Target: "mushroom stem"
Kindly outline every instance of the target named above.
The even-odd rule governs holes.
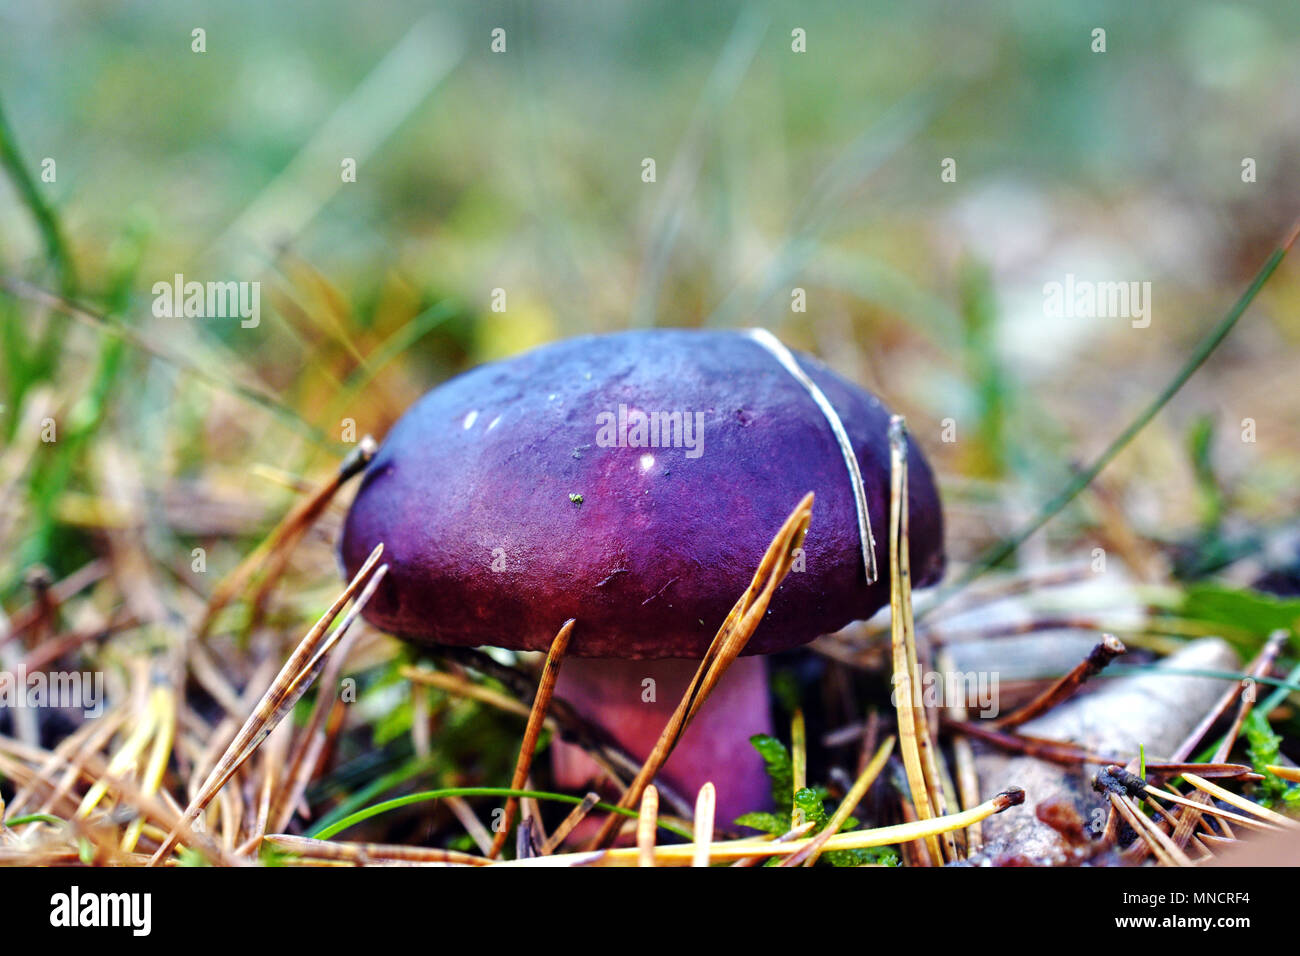
[[[727,671],[681,738],[660,775],[662,781],[690,801],[707,781],[717,788],[716,817],[719,826],[728,827],[737,816],[770,806],[770,786],[760,757],[747,741],[752,734],[773,732],[769,709],[765,657],[739,657]],[[644,760],[653,750],[664,727],[699,667],[698,661],[675,659],[635,661],[599,658],[569,658],[560,674],[554,695],[568,701],[581,715],[605,728],[635,759]],[[580,791],[601,774],[598,766],[580,748],[557,740],[551,749],[557,786]]]

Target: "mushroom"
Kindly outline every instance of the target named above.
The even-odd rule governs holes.
[[[340,557],[350,574],[381,541],[390,571],[363,613],[374,626],[416,643],[545,651],[566,619],[577,619],[555,693],[602,727],[638,760],[648,754],[726,614],[747,586],[771,539],[795,504],[811,490],[816,501],[803,555],[774,596],[762,624],[680,741],[660,776],[670,787],[693,794],[707,779],[716,782],[720,820],[764,806],[769,791],[761,760],[745,738],[771,729],[763,655],[797,646],[871,614],[888,602],[889,412],[873,395],[840,377],[814,358],[789,352],[767,332],[654,330],[576,337],[469,371],[428,392],[394,425],[366,472],[343,529]],[[909,450],[911,568],[916,587],[935,582],[943,571],[942,518],[932,474],[914,444]],[[554,764],[561,785],[582,786],[594,765],[566,745],[556,746]]]

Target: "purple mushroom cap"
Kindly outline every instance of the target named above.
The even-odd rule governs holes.
[[[373,625],[418,643],[545,650],[567,618],[578,619],[567,654],[582,657],[695,658],[702,656],[730,608],[748,585],[771,539],[799,500],[811,490],[816,496],[802,564],[786,577],[745,652],[767,653],[795,646],[871,614],[888,601],[889,411],[873,396],[802,353],[796,361],[830,401],[850,437],[863,477],[881,577],[867,585],[850,475],[831,426],[804,386],[753,338],[735,331],[652,330],[579,337],[469,371],[428,392],[395,424],[368,469],[344,525],[340,556],[350,575],[380,541],[390,571],[364,612]],[[910,557],[915,586],[934,583],[943,572],[942,515],[932,473],[914,443],[909,446]]]

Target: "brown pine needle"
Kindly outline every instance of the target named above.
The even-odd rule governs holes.
[[[479,684],[455,674],[432,670],[426,667],[404,666],[400,669],[401,676],[411,681],[475,700],[504,711],[526,717],[531,713],[531,709],[514,698],[488,687]]]
[[[806,725],[802,708],[796,707],[791,723],[791,747],[792,791],[791,798],[807,786],[807,752]],[[791,826],[797,826],[804,822],[804,812],[796,806],[792,809]]]
[[[187,826],[192,825],[199,815],[304,693],[324,665],[325,657],[350,626],[385,574],[387,566],[374,568],[384,548],[381,544],[376,547],[344,591],[310,630],[291,655],[191,802],[181,821]],[[159,864],[176,844],[178,835],[175,829],[152,856],[151,865]],[[338,627],[327,636],[326,631],[345,605],[359,592],[360,596]]]
[[[1287,767],[1279,765],[1267,765],[1266,768],[1269,772],[1282,779],[1291,782],[1300,783],[1300,768],[1291,767]]]
[[[905,867],[930,867],[936,865],[930,854],[927,844],[923,838],[900,846],[900,851],[902,855]],[[913,824],[920,822],[913,801],[904,793],[898,793],[899,807],[904,823]]]
[[[595,807],[600,801],[599,794],[593,791],[587,793],[580,804],[569,813],[542,847],[542,855],[550,855],[559,847],[573,830]]]
[[[955,734],[951,742],[955,764],[956,780],[961,808],[968,809],[979,804],[979,784],[973,749],[966,735]],[[977,823],[965,831],[965,850],[968,855],[983,844],[982,823]],[[964,722],[969,718],[964,696],[960,703],[951,704],[948,710],[953,720]],[[953,673],[955,669],[950,652],[942,651],[938,659],[940,670],[947,673]]]
[[[279,833],[264,836],[265,843],[279,850],[309,859],[341,861],[360,866],[377,863],[432,864],[452,864],[476,866],[487,865],[490,861],[485,858],[454,850],[388,844],[337,842]]]
[[[46,620],[51,607],[57,608],[88,587],[105,577],[111,571],[110,563],[101,558],[96,558],[62,580],[47,587],[29,604],[14,612],[6,623],[0,623],[0,647],[12,640],[27,636],[27,632]]]
[[[51,812],[55,803],[69,791],[82,771],[78,755],[82,753],[98,753],[117,732],[127,716],[124,708],[120,706],[105,714],[97,721],[87,721],[79,729],[55,746],[41,763],[33,779],[18,789],[7,810],[11,816],[20,815],[39,788],[46,788],[50,791],[40,812]],[[56,785],[51,778],[62,769],[62,778]]]
[[[239,865],[241,861],[228,855],[206,834],[194,831],[180,819],[179,811],[172,806],[165,791],[159,794],[147,795],[140,792],[134,781],[109,774],[106,759],[100,754],[84,750],[66,763],[71,771],[91,781],[105,783],[109,795],[118,803],[129,808],[134,814],[157,822],[164,827],[179,827],[186,843],[220,865]],[[8,753],[30,764],[42,763],[51,756],[51,752],[25,745],[17,741],[0,736],[0,770],[17,781],[26,769],[22,763],[10,763],[2,755]],[[74,816],[68,821],[76,833],[82,833],[86,821]],[[55,808],[51,801],[40,812],[52,812]],[[76,802],[67,797],[70,812],[75,809]]]
[[[790,570],[796,550],[801,546],[810,521],[814,496],[810,491],[796,507],[776,535],[762,559],[750,585],[728,614],[701,662],[697,671],[651,753],[617,805],[628,810],[639,801],[642,793],[670,755],[678,740],[723,674],[743,649],[761,621],[773,594]],[[607,846],[617,832],[622,818],[611,812],[589,846],[592,850]]]
[[[1023,754],[1063,765],[1088,764],[1112,764],[1122,762],[1124,758],[1096,753],[1071,742],[1004,732],[987,726],[981,721],[962,721],[949,720],[944,723],[948,729],[979,739],[1003,750]]]
[[[1183,779],[1196,788],[1211,797],[1216,798],[1254,816],[1288,830],[1300,830],[1300,822],[1278,813],[1216,785],[1191,772],[1183,774]]]
[[[1244,685],[1240,683],[1234,685],[1229,685],[1221,697],[1183,741],[1170,758],[1171,762],[1181,762],[1187,760],[1195,750],[1197,745],[1226,712],[1233,702],[1241,697]],[[1280,648],[1279,642],[1285,639],[1286,631],[1275,632],[1247,671],[1250,676],[1265,673],[1272,662],[1272,657]],[[1260,670],[1261,665],[1265,665],[1264,669]]]
[[[656,865],[655,855],[658,808],[658,792],[652,783],[646,787],[642,795],[636,829],[636,848],[638,856],[638,865],[642,867],[652,867]]]
[[[547,655],[526,726],[511,784],[513,790],[523,789],[528,777],[537,743],[541,733],[548,706],[552,696],[562,660],[575,624],[575,619],[568,619],[554,638]],[[512,797],[507,800],[503,821],[496,833],[488,856],[492,859],[498,858],[513,824],[518,805],[517,799]]]
[[[1261,778],[1249,765],[1228,763],[1176,763],[1146,762],[1145,769],[1148,778],[1170,778],[1179,776],[1188,771],[1194,772],[1207,779],[1223,778],[1248,780]]]
[[[289,759],[286,776],[287,786],[273,802],[274,820],[267,825],[277,831],[285,830],[298,807],[303,804],[306,791],[328,741],[328,716],[343,705],[336,692],[343,667],[358,636],[358,631],[353,631],[339,641],[321,676],[321,688],[307,724]]]
[[[553,698],[543,726],[553,732],[563,731],[584,742],[580,745],[621,790],[623,780],[635,775],[641,765],[616,746],[592,737],[584,720],[561,699]],[[400,669],[401,675],[412,681],[476,700],[507,712],[527,717],[532,710],[515,698],[452,673],[431,670],[427,668],[406,666]],[[491,658],[479,657],[468,665],[481,670],[480,664],[497,668],[484,672],[511,686],[511,682],[504,675],[514,673],[512,669],[495,664]],[[688,805],[676,797],[669,788],[661,786],[661,797],[667,803],[672,803],[683,816],[688,812]]]
[[[1108,796],[1112,805],[1142,839],[1161,863],[1171,866],[1190,866],[1193,862],[1173,842],[1164,832],[1138,809],[1132,798],[1111,792]]]
[[[1014,728],[1044,713],[1073,696],[1088,679],[1099,673],[1115,658],[1126,653],[1126,646],[1113,634],[1105,634],[1102,639],[1080,663],[1035,699],[1010,714],[993,721],[993,725],[1000,729]]]
[[[891,645],[893,661],[893,695],[898,719],[900,748],[912,801],[918,820],[923,822],[938,816],[927,776],[930,742],[924,711],[918,704],[920,675],[911,621],[907,611],[910,595],[910,569],[907,562],[906,502],[907,498],[906,441],[902,416],[892,416],[889,428],[889,440],[891,459],[891,502],[889,543],[891,598]],[[939,863],[945,858],[937,835],[931,833],[925,841],[932,861]]]
[[[1175,792],[1162,790],[1149,785],[1143,789],[1148,796],[1172,803],[1193,808],[1199,812],[1214,816],[1222,820],[1230,820],[1252,829],[1278,831],[1280,828],[1271,824],[1225,810],[1211,804],[1201,804],[1187,798]]]
[[[1212,758],[1216,763],[1227,760],[1248,715],[1253,708],[1255,697],[1253,679],[1266,675],[1284,646],[1289,636],[1287,631],[1279,629],[1273,632],[1248,671],[1248,676],[1239,683],[1239,702],[1233,724],[1218,746]],[[1200,812],[1192,808],[1187,808],[1182,811],[1179,824],[1173,835],[1173,840],[1177,846],[1185,846],[1201,818]],[[1198,794],[1195,798],[1197,803],[1209,804],[1209,798]]]
[[[716,802],[716,791],[712,782],[706,782],[701,788],[697,797],[694,820],[693,835],[696,851],[693,857],[692,866],[699,867],[709,867],[709,850],[712,843]]]
[[[310,496],[297,503],[259,546],[219,583],[212,593],[195,635],[201,640],[207,633],[220,611],[248,587],[259,571],[274,558],[272,573],[265,578],[259,590],[259,602],[264,599],[266,591],[283,570],[288,555],[320,516],[341,487],[369,464],[377,448],[373,439],[367,435],[340,465],[335,474]]]

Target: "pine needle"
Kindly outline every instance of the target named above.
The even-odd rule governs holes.
[[[743,649],[761,621],[773,594],[792,566],[795,551],[801,546],[810,521],[814,495],[810,492],[795,508],[769,546],[748,588],[733,607],[721,626],[699,666],[695,675],[649,756],[619,802],[618,807],[630,808],[639,801],[643,792],[668,758],[680,737],[726,670]],[[607,846],[614,836],[620,821],[611,814],[588,846],[591,850]]]

